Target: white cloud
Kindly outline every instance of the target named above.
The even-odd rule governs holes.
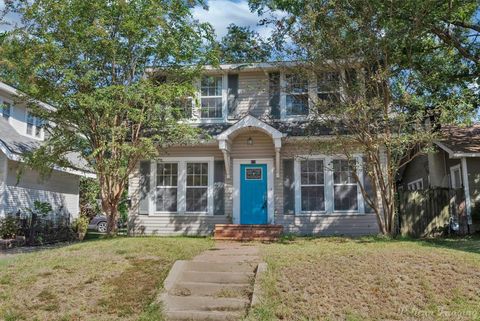
[[[249,26],[258,32],[262,37],[268,37],[271,32],[271,28],[264,26],[257,26],[261,18],[255,13],[250,12],[248,2],[244,0],[240,1],[220,0],[212,0],[208,2],[209,7],[208,11],[198,6],[193,9],[193,16],[200,21],[210,23],[215,29],[216,34],[219,39],[225,35],[227,31],[227,26],[232,23],[241,26]]]

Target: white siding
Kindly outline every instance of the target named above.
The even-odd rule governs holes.
[[[35,200],[50,203],[55,211],[65,212],[73,218],[77,217],[79,213],[79,177],[63,172],[57,171],[53,171],[49,177],[43,178],[36,172],[31,170],[25,169],[19,179],[17,175],[19,167],[19,163],[8,160],[8,170],[5,188],[3,195],[2,209],[4,213],[13,213],[19,210],[23,210],[26,208],[32,208]]]

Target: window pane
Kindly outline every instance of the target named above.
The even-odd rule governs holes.
[[[187,163],[187,186],[208,186],[208,163]]]
[[[300,75],[286,75],[285,79],[286,81],[286,92],[289,93],[308,93],[308,82],[307,78]]]
[[[186,195],[186,210],[189,212],[206,212],[207,210],[207,188],[187,188]]]
[[[2,116],[7,119],[10,117],[11,112],[11,108],[10,104],[6,103],[3,103],[3,106],[1,103],[0,106],[2,110]]]
[[[319,75],[317,81],[317,86],[318,92],[335,92],[339,91],[340,83],[340,78],[338,73],[336,72],[324,72]]]
[[[338,185],[334,187],[334,210],[339,211],[354,211],[358,210],[357,193],[357,185]]]
[[[323,160],[309,160],[307,161],[301,161],[301,185],[324,185],[324,171]]]
[[[286,114],[289,115],[308,115],[309,111],[308,100],[308,94],[296,95],[291,95],[287,94],[286,99]]]
[[[177,210],[177,188],[158,188],[157,190],[156,205],[156,210],[159,211],[172,212],[176,212]]]
[[[301,201],[302,211],[324,211],[325,209],[324,190],[324,186],[303,186],[301,189]]]
[[[221,118],[222,116],[222,98],[220,97],[218,98],[202,98],[201,101],[201,117],[204,118]]]
[[[177,186],[178,184],[178,164],[174,163],[158,163],[157,166],[157,186]]]
[[[353,170],[354,170],[356,166],[356,162],[354,161],[342,160],[334,160],[333,163],[333,168],[334,184],[356,184],[355,180],[353,176]]]
[[[201,83],[201,95],[204,96],[221,96],[222,94],[222,77],[220,76],[216,77],[210,76],[206,76],[202,78]]]

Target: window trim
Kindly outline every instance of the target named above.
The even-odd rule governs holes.
[[[176,213],[178,212],[179,186],[179,162],[173,161],[171,162],[163,161],[161,162],[155,162],[155,175],[154,179],[155,183],[154,198],[154,206],[155,212],[160,213]],[[157,209],[156,202],[157,192],[159,188],[162,189],[171,189],[175,188],[177,191],[177,203],[176,208],[177,206],[177,211],[158,211]],[[158,168],[158,164],[161,164],[159,163],[170,164],[177,164],[177,185],[175,186],[158,186],[157,178]]]
[[[415,191],[422,190],[424,189],[424,185],[423,178],[419,178],[409,182],[408,184],[407,182],[407,190],[410,191]],[[417,183],[421,183],[421,188],[417,189],[412,189],[409,187],[413,186],[416,186]]]
[[[281,70],[280,75],[280,121],[290,121],[307,120],[311,115],[311,110],[315,105],[318,101],[318,75],[311,73],[307,76],[308,97],[308,101],[309,113],[306,115],[287,115],[286,110],[286,99],[287,95],[286,88],[286,77],[289,73]],[[345,77],[345,70],[342,69],[339,74],[339,86],[338,93],[341,99],[344,94],[344,89],[342,86],[343,80]],[[325,72],[330,72],[330,70],[325,70]]]
[[[45,130],[43,126],[40,129],[40,136],[36,136],[37,125],[37,121],[39,117],[32,115],[30,111],[28,109],[26,110],[25,111],[25,135],[34,139],[40,140],[44,140],[45,134]],[[32,132],[31,134],[28,134],[28,118],[30,114],[33,117]]]
[[[162,157],[158,159],[151,161],[150,168],[150,189],[149,216],[159,216],[163,215],[168,216],[174,215],[185,216],[213,216],[214,208],[214,192],[213,187],[214,179],[214,157]],[[188,163],[208,163],[208,176],[207,199],[207,212],[186,212],[186,193],[187,183],[186,164]],[[177,212],[163,211],[156,211],[156,196],[157,164],[159,163],[178,163],[177,194]]]
[[[332,184],[333,198],[332,200],[333,212],[340,213],[350,213],[350,212],[354,213],[360,210],[360,202],[364,203],[363,202],[363,196],[361,200],[359,194],[361,194],[360,188],[358,184],[358,183],[336,184],[333,177],[334,170],[333,169],[333,161],[336,160],[345,160],[349,161],[344,157],[340,158],[338,157],[334,157],[336,158],[332,158],[332,164],[331,162],[332,170]],[[357,188],[357,210],[337,210],[336,211],[334,201],[335,203],[335,186],[356,186]],[[356,167],[359,162],[356,156],[355,159]],[[363,174],[361,178],[360,176],[358,177],[362,180],[362,184],[364,182],[363,178]],[[356,174],[359,175],[359,173]]]
[[[294,180],[295,202],[295,215],[300,216],[337,216],[360,215],[366,214],[364,198],[360,188],[357,183],[357,210],[353,211],[344,211],[334,210],[334,190],[332,161],[339,159],[346,159],[346,157],[342,155],[330,155],[318,154],[316,155],[299,155],[295,156],[294,165]],[[301,160],[315,160],[320,159],[324,161],[324,175],[325,211],[301,211]],[[363,185],[364,183],[363,162],[363,158],[361,154],[354,154],[353,157],[356,161],[357,165],[357,174]]]
[[[195,96],[195,99],[192,99],[192,113],[191,118],[193,123],[209,124],[212,123],[222,123],[227,122],[228,112],[228,74],[225,72],[222,73],[208,74],[201,75],[195,82],[195,86],[197,89]],[[205,76],[222,77],[222,117],[216,118],[201,118],[201,99],[202,98],[201,91],[201,78]]]
[[[461,164],[456,164],[458,165],[451,166],[450,169],[450,180],[451,188],[455,188],[458,189],[463,188],[463,181]],[[458,170],[459,171],[459,175],[460,181],[459,187],[453,187],[454,171]]]
[[[7,121],[10,122],[10,118],[12,117],[12,113],[14,105],[13,106],[13,101],[6,99],[2,97],[0,97],[0,105],[2,105],[2,109],[0,117],[1,117]],[[3,110],[3,104],[8,104],[9,106],[9,110],[8,117],[4,117]]]

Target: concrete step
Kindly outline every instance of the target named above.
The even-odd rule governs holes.
[[[175,321],[195,321],[199,320],[204,321],[230,321],[239,320],[243,317],[244,313],[236,311],[171,311],[165,313],[168,320]]]
[[[220,297],[231,298],[248,297],[253,290],[251,285],[246,283],[244,284],[221,284],[217,283],[197,282],[177,282],[174,286],[169,292],[169,294],[177,296],[207,296]]]
[[[180,277],[179,281],[186,282],[205,282],[210,283],[233,284],[250,284],[254,276],[254,273],[248,272],[202,272],[188,271],[184,271]]]
[[[202,296],[181,296],[163,295],[163,302],[166,308],[166,312],[181,311],[222,311],[226,312],[231,311],[245,311],[249,304],[249,300],[237,298],[222,298]]]
[[[226,263],[224,262],[233,263],[240,262],[255,263],[261,261],[260,257],[256,255],[225,255],[209,253],[202,253],[194,258],[193,261],[206,261],[214,263]]]
[[[209,272],[254,272],[257,264],[249,263],[216,263],[200,261],[187,261],[184,266],[184,271]]]
[[[216,248],[208,250],[204,252],[205,254],[210,253],[208,254],[225,255],[255,255],[259,253],[258,249],[254,247],[250,247],[244,246],[246,247],[241,247],[233,249],[229,249],[225,248],[225,249],[220,248]]]

